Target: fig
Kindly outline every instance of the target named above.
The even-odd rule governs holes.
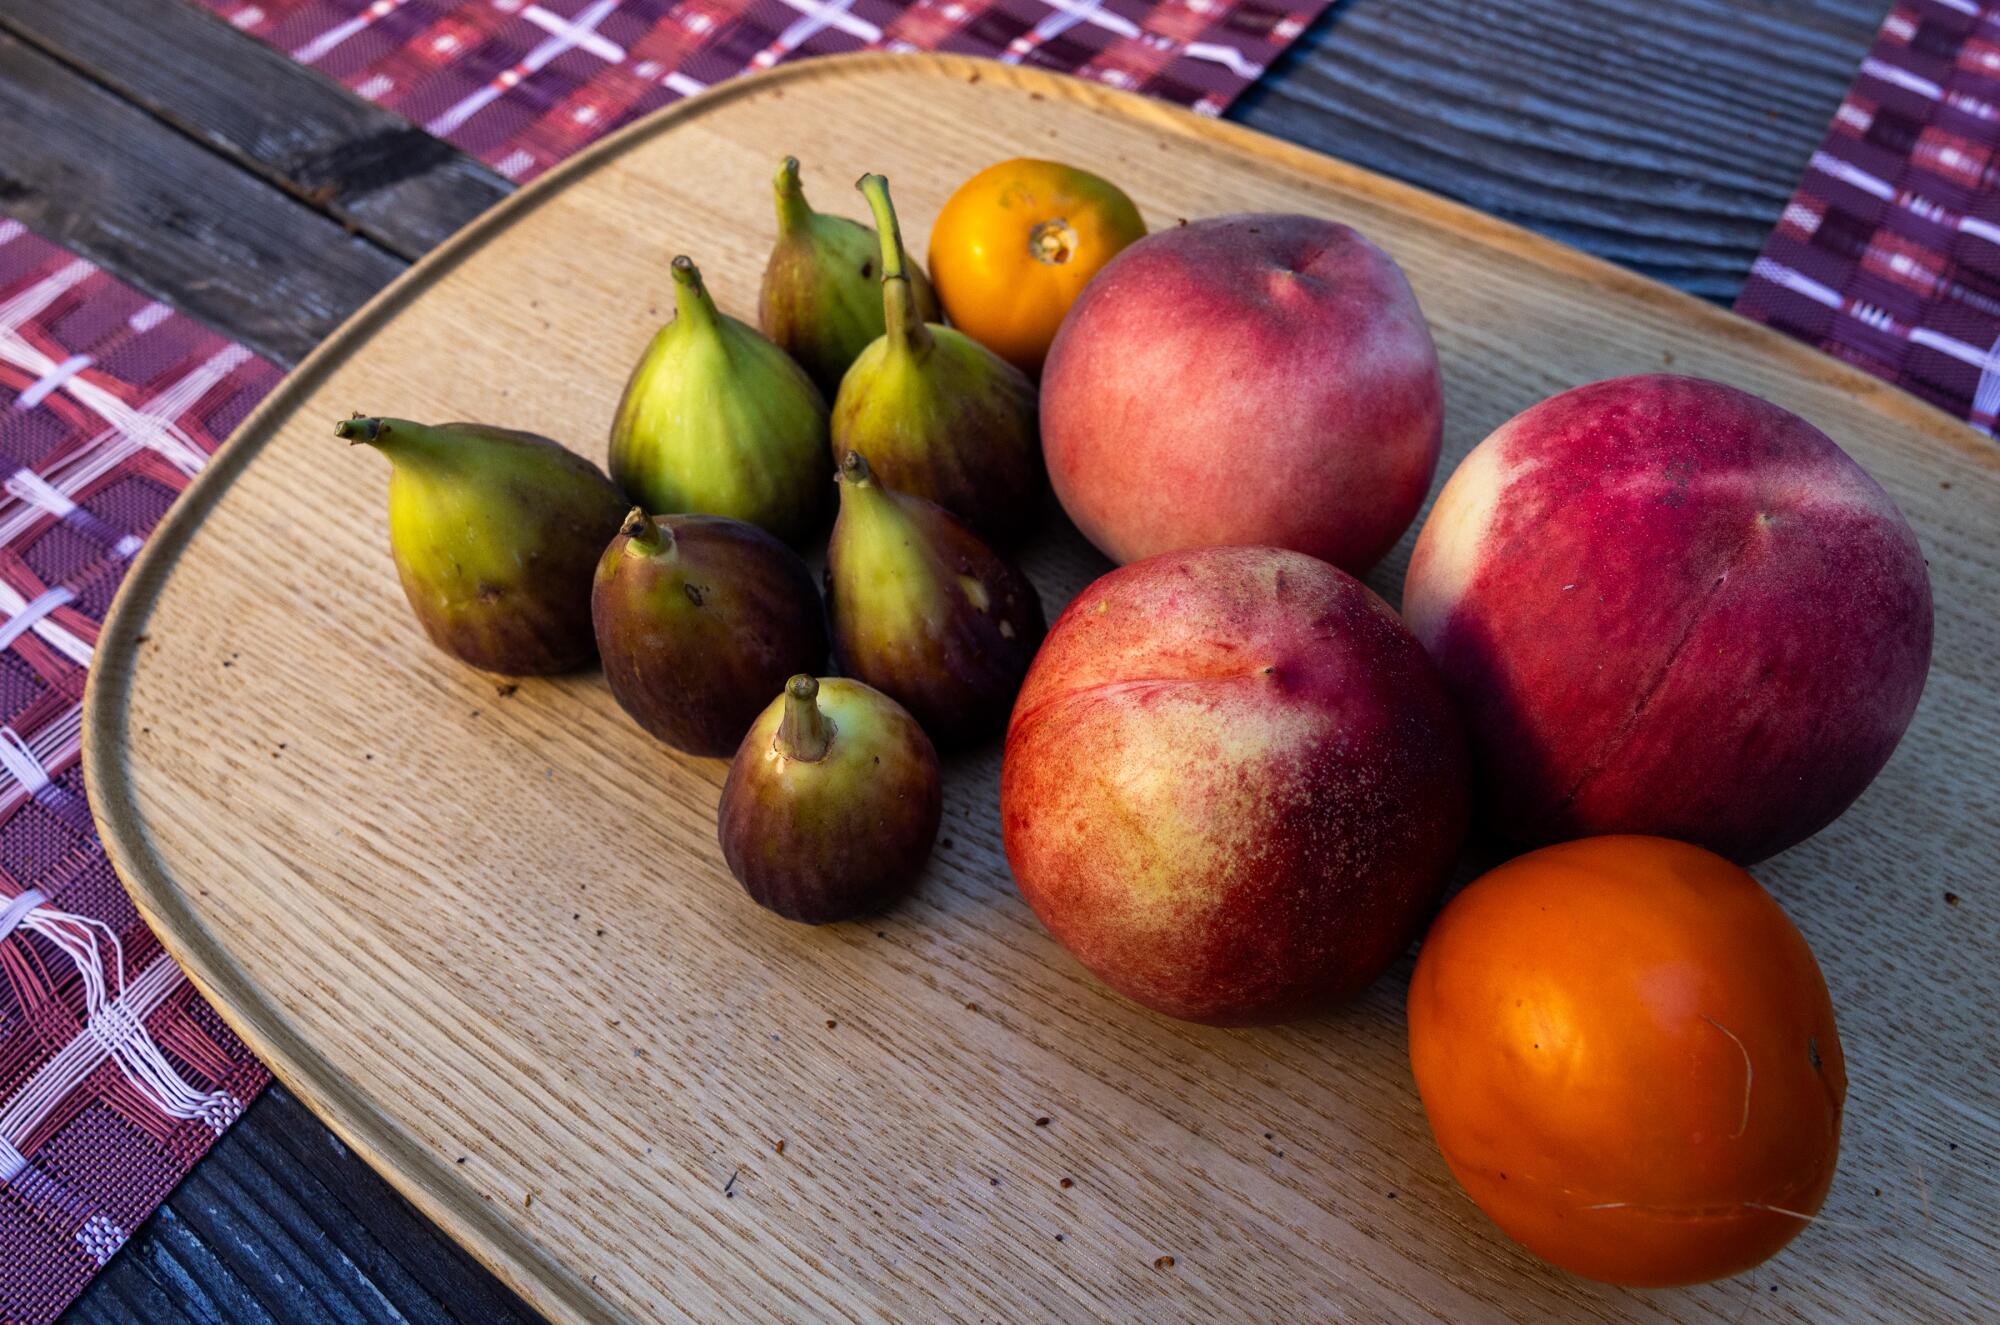
[[[779,234],[767,264],[760,291],[758,317],[761,331],[799,362],[830,400],[845,372],[865,348],[885,332],[885,316],[879,279],[880,243],[873,230],[851,219],[816,212],[807,202],[800,183],[798,160],[787,156],[773,179]],[[912,262],[908,271],[911,293],[922,320],[943,322],[942,306],[922,269]]]
[[[940,770],[934,747],[914,717],[894,700],[858,680],[793,676],[780,696],[756,719],[737,752],[723,789],[718,814],[718,835],[727,865],[755,902],[787,918],[810,924],[832,923],[879,909],[910,890],[929,854],[942,817]]]
[[[944,508],[913,494],[896,492],[874,476],[861,452],[849,451],[838,476],[840,500],[828,553],[827,574],[835,656],[841,670],[878,688],[909,709],[940,746],[957,746],[999,731],[1046,628],[1041,603],[1031,583]]]
[[[718,310],[692,260],[679,255],[671,262],[676,314],[653,338],[628,382],[615,417],[610,442],[610,473],[631,502],[654,513],[712,513],[755,524],[796,546],[822,529],[827,505],[828,412],[824,397],[796,362],[753,328]]]
[[[598,562],[590,606],[605,677],[616,700],[643,729],[677,749],[704,757],[730,755],[773,691],[794,673],[821,667],[829,646],[820,596],[806,565],[792,549],[757,526],[724,517],[697,515],[650,516],[635,507]]]
[[[614,533],[625,504],[599,467],[541,435],[471,423],[424,425],[401,419],[355,416],[336,424],[337,436],[379,450],[390,461],[389,518],[392,555],[407,598],[425,632],[438,647],[476,668],[513,677],[558,673],[587,666],[595,652],[589,605],[591,577],[607,537]]]
[[[860,354],[841,381],[833,409],[831,432],[836,461],[853,450],[865,454],[890,486],[941,505],[990,539],[1007,542],[1024,533],[1039,509],[1044,480],[1034,386],[1021,370],[961,332],[925,320],[916,298],[885,178],[868,174],[858,183],[875,213],[880,236],[885,333]]]

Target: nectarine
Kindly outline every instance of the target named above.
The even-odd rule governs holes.
[[[1108,984],[1144,1005],[1176,1017],[1217,1024],[1270,1022],[1304,1014],[1358,992],[1407,946],[1445,884],[1468,819],[1466,751],[1450,701],[1424,652],[1384,602],[1343,572],[1304,554],[1273,548],[1218,548],[1165,554],[1110,573],[1082,591],[1052,629],[1019,694],[1006,741],[1000,800],[1005,849],[1022,894],[1061,944]]]
[[[1622,378],[1568,390],[1517,415],[1475,448],[1448,481],[1419,537],[1405,584],[1403,609],[1460,703],[1471,739],[1481,810],[1497,831],[1530,844],[1603,833],[1648,833],[1697,843],[1747,865],[1816,833],[1855,800],[1886,762],[1912,716],[1927,675],[1933,622],[1926,566],[1914,534],[1891,499],[1847,454],[1808,422],[1765,400],[1714,382],[1662,375]]]
[[[1273,544],[1302,551],[1361,574],[1394,544],[1418,512],[1435,471],[1443,425],[1440,374],[1432,338],[1402,271],[1384,252],[1347,226],[1304,216],[1250,215],[1212,219],[1157,233],[1128,247],[1087,285],[1058,332],[1043,372],[1041,434],[1053,486],[1069,516],[1100,550],[1121,563],[1182,547]]]

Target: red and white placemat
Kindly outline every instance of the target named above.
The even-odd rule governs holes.
[[[2000,410],[2000,84],[2000,6],[1968,0],[1900,0],[1890,11],[1808,170],[1751,273],[1736,309],[1879,375],[1992,433]]]
[[[941,51],[979,55],[1073,73],[1219,115],[1326,6],[1329,0],[669,0],[196,0],[229,21],[520,180],[530,179],[582,146],[655,108],[741,74],[804,56],[868,49]]]
[[[265,1069],[195,993],[134,910],[99,844],[86,806],[78,767],[81,699],[101,620],[135,551],[208,456],[280,376],[276,367],[0,217],[0,751],[0,1319],[11,1325],[51,1322],[269,1079]]]

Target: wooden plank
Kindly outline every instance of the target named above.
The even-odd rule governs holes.
[[[473,226],[282,387],[155,535],[104,635],[90,699],[84,764],[108,849],[161,937],[242,1034],[369,1160],[558,1321],[632,1321],[762,1314],[867,1319],[1281,1318],[1762,1320],[1980,1317],[1996,1311],[1981,1235],[2000,1215],[1986,1146],[1943,1147],[1967,1125],[1951,1101],[1991,1095],[1997,1008],[1969,992],[2000,949],[2000,919],[1969,906],[1945,924],[1877,880],[1989,878],[2000,862],[1973,816],[2000,763],[2000,704],[1985,677],[2000,640],[1991,522],[2000,471],[1991,443],[1897,391],[1770,331],[1507,226],[1354,169],[1140,99],[1027,71],[932,56],[805,63],[715,92],[578,159]],[[1924,539],[1938,601],[1938,651],[1927,697],[1902,751],[1855,812],[1759,871],[1788,900],[1826,969],[1858,1082],[1832,1204],[1779,1261],[1732,1282],[1679,1293],[1624,1294],[1539,1267],[1475,1215],[1444,1172],[1410,1090],[1395,975],[1338,1018],[1232,1034],[1168,1023],[1106,994],[1056,948],[1012,890],[998,851],[993,749],[952,763],[943,844],[914,900],[872,924],[806,932],[752,908],[720,867],[712,831],[720,762],[674,758],[627,722],[595,676],[527,684],[497,701],[490,681],[442,661],[411,626],[384,556],[383,475],[373,456],[327,452],[325,420],[360,405],[442,417],[494,415],[598,449],[632,353],[652,330],[662,254],[689,248],[728,307],[744,311],[765,258],[767,162],[789,146],[834,181],[877,165],[895,178],[914,247],[969,159],[1049,140],[1122,182],[1155,225],[1241,206],[1334,213],[1382,240],[1407,269],[1437,337],[1447,388],[1446,466],[1522,405],[1572,383],[1666,365],[1743,384],[1827,426],[1887,485]],[[1051,609],[1103,566],[1070,531],[1055,527],[1025,558]],[[321,494],[314,537],[274,561],[268,539],[307,486]],[[1869,1194],[1904,1191],[1920,1144],[1930,1217]],[[868,125],[921,119],[928,132],[879,138]],[[1372,577],[1393,598],[1406,550]],[[1914,1034],[1909,1007],[1943,1010]]]
[[[533,1325],[539,1318],[412,1209],[280,1085],[263,1094],[67,1315],[74,1325],[227,1325],[266,1319],[290,1325],[360,1325],[390,1321],[430,1325]]]
[[[260,1101],[264,1111],[253,1140],[265,1166],[287,1190],[296,1192],[300,1214],[321,1219],[346,1261],[361,1270],[410,1321],[450,1320],[472,1325],[523,1325],[540,1319],[456,1244],[449,1241],[317,1120],[291,1092],[276,1084]]]
[[[1440,5],[1424,0],[1351,0],[1316,27],[1240,100],[1230,117],[1263,131],[1421,186],[1711,299],[1733,300],[1828,123],[1887,7],[1886,0],[1672,0],[1486,0]]]
[[[126,1303],[144,1319],[151,1302],[163,1297],[193,1321],[246,1325],[279,1325],[243,1282],[227,1270],[225,1262],[170,1205],[160,1209],[149,1222],[154,1232],[144,1246],[125,1249],[112,1263],[113,1284]]]
[[[185,1301],[179,1301],[143,1268],[148,1255],[135,1244],[127,1244],[131,1248],[113,1259],[64,1318],[73,1325],[221,1325],[214,1316],[191,1315]],[[147,1223],[149,1241],[153,1238],[151,1221]]]
[[[0,33],[0,123],[26,128],[0,133],[0,207],[46,236],[102,264],[151,294],[282,362],[295,361],[406,265],[402,259],[308,208],[19,40]]]
[[[284,1198],[285,1190],[262,1160],[254,1135],[245,1138],[252,1151],[249,1164],[197,1167],[177,1193],[176,1212],[273,1317],[290,1325],[336,1325],[351,1319],[367,1325],[395,1325],[401,1316],[382,1290],[347,1257],[315,1214]]]
[[[365,102],[332,81],[184,0],[0,0],[0,31],[9,32],[259,176],[404,258],[415,259],[514,188],[489,168],[395,114]]]

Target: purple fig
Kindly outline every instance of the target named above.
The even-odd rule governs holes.
[[[606,678],[617,701],[646,730],[673,747],[696,755],[721,756],[732,752],[771,694],[788,676],[823,665],[828,647],[823,608],[809,571],[799,556],[777,538],[755,526],[725,517],[689,515],[650,517],[635,507],[599,561],[589,605]]]
[[[818,925],[848,919],[881,908],[910,890],[929,854],[942,816],[940,767],[933,745],[915,719],[894,700],[858,680],[792,676],[781,696],[756,719],[735,755],[719,804],[718,835],[727,865],[755,902],[791,920]]]
[[[595,653],[589,607],[591,575],[606,538],[616,530],[625,502],[597,466],[541,435],[468,423],[427,426],[400,419],[356,416],[336,424],[337,436],[376,448],[390,461],[389,520],[392,554],[405,594],[427,635],[437,646],[476,668],[505,675],[551,674],[587,666]]]
[[[990,540],[1010,541],[1023,534],[1039,513],[1045,481],[1035,387],[1020,369],[959,331],[928,321],[918,299],[884,177],[868,174],[859,183],[874,210],[881,239],[884,333],[857,356],[840,383],[832,408],[831,439],[836,461],[853,449],[867,454],[884,480],[900,490],[940,504]]]
[[[828,552],[827,573],[835,655],[842,671],[877,687],[908,708],[940,746],[956,746],[998,731],[1006,723],[1012,702],[1046,628],[1040,600],[1026,577],[986,546],[965,524],[931,501],[884,486],[859,452],[849,451],[839,472],[840,506]]]

